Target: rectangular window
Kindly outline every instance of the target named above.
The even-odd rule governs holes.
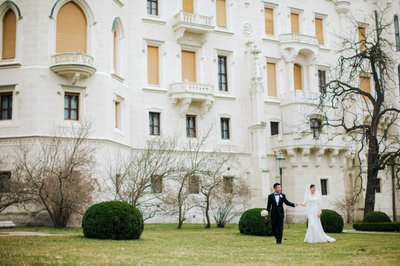
[[[295,13],[291,13],[291,32],[294,33],[298,33],[300,32],[299,23],[299,14]]]
[[[366,50],[366,31],[365,27],[359,27],[358,30],[359,47],[359,48],[361,52],[362,52]]]
[[[187,137],[192,138],[196,138],[196,116],[192,115],[187,115],[186,118],[186,129]]]
[[[278,135],[279,133],[279,122],[270,122],[270,126],[271,136]]]
[[[274,10],[271,8],[266,8],[264,9],[265,19],[265,34],[270,35],[274,35]]]
[[[158,193],[162,193],[163,189],[163,179],[161,175],[152,175],[151,178],[151,192],[154,194]]]
[[[310,129],[312,130],[313,136],[314,139],[318,139],[320,135],[322,126],[322,121],[320,119],[316,118],[311,118],[310,121]]]
[[[294,64],[294,86],[295,90],[302,90],[302,67],[300,65],[296,64]]]
[[[227,56],[218,56],[218,76],[219,90],[222,91],[228,91],[227,76]]]
[[[400,51],[400,37],[399,20],[397,15],[395,15],[394,18],[395,35],[396,49],[396,51]]]
[[[226,0],[216,0],[216,10],[217,26],[220,27],[225,27],[227,26],[226,19]]]
[[[381,193],[381,178],[377,178],[376,181],[376,187],[375,192],[377,193]]]
[[[64,119],[67,120],[78,120],[79,118],[79,94],[75,93],[65,93],[64,100]]]
[[[150,135],[160,136],[160,113],[156,112],[150,112],[149,115],[149,129]]]
[[[115,110],[115,128],[120,129],[121,129],[121,103],[117,101],[116,100],[114,104]]]
[[[325,93],[326,91],[326,71],[322,70],[318,70],[318,78],[319,90],[321,93]]]
[[[328,180],[326,179],[321,179],[321,195],[328,195]]]
[[[0,93],[0,109],[1,113],[0,116],[0,120],[11,120],[12,118],[12,108],[13,96],[12,92],[7,92],[9,93]]]
[[[148,59],[148,83],[158,85],[159,83],[159,47],[153,46],[149,46],[147,47]]]
[[[277,96],[277,92],[276,87],[277,89],[276,78],[276,65],[277,64],[268,62],[267,65],[267,70],[268,88],[268,96],[275,97]]]
[[[193,13],[194,11],[194,9],[193,0],[182,0],[183,7],[182,8],[183,12],[188,13]]]
[[[10,181],[9,183],[11,176],[11,172],[9,171],[1,171],[0,174],[0,193],[6,193],[10,192]]]
[[[189,193],[192,194],[199,194],[200,190],[200,186],[199,177],[195,176],[191,176],[189,179]]]
[[[223,179],[223,183],[224,193],[231,194],[233,193],[233,185],[234,177],[232,176],[224,176]]]
[[[324,38],[323,23],[323,19],[321,18],[315,18],[315,22],[316,36],[318,40],[319,44],[324,44]]]
[[[185,81],[196,82],[196,53],[191,51],[182,51],[182,81]]]
[[[371,82],[370,77],[362,76],[359,77],[360,89],[363,91],[369,93],[371,93]]]
[[[158,16],[158,0],[147,0],[147,14],[152,15]]]
[[[15,14],[10,8],[4,15],[2,18],[3,21],[2,26],[2,60],[12,59],[15,58],[16,52],[16,27],[17,19]]]
[[[228,118],[222,118],[220,119],[221,127],[221,138],[224,139],[230,139],[230,119]]]

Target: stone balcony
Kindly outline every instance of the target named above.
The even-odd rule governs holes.
[[[200,107],[200,112],[202,115],[209,111],[212,106],[214,102],[214,89],[212,85],[186,81],[182,82],[171,83],[169,93],[172,103],[176,104],[180,106],[180,111],[181,115],[185,114],[191,104],[198,104]]]
[[[298,90],[294,92],[289,92],[284,94],[280,96],[280,106],[284,106],[292,104],[304,104],[311,105],[315,106],[320,104],[320,93],[310,92],[299,90]]]
[[[72,81],[72,84],[75,84],[78,80],[90,77],[92,75],[96,72],[96,70],[93,65],[93,61],[94,61],[93,57],[84,53],[78,52],[68,52],[66,53],[62,53],[52,56],[52,63],[50,69],[57,74]]]
[[[215,27],[213,24],[213,19],[209,16],[205,16],[197,14],[188,13],[181,11],[174,16],[174,20],[173,29],[175,31],[177,40],[181,39],[185,33],[204,34],[212,31]]]
[[[281,49],[288,49],[290,48],[299,51],[305,49],[311,50],[315,54],[317,54],[319,47],[318,39],[314,36],[307,35],[296,33],[287,33],[279,35],[279,38]]]

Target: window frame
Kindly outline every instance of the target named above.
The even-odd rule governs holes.
[[[326,178],[322,178],[324,179],[320,179],[321,192],[321,196],[328,196],[329,194],[329,188],[328,179]],[[325,184],[325,188],[324,189],[323,183]]]
[[[225,194],[233,194],[234,182],[234,176],[223,176],[223,190]]]
[[[190,194],[200,194],[200,178],[197,176],[193,175],[189,177],[188,188],[189,195]],[[194,186],[196,187],[193,187]]]
[[[14,97],[13,92],[0,92],[0,121],[8,121],[13,119],[13,107]],[[11,99],[12,100],[8,99],[8,104],[7,102],[8,108],[6,109],[3,108],[3,97],[10,97]],[[3,111],[6,111],[7,113],[7,118],[4,118],[3,120]]]
[[[196,119],[196,115],[192,115],[188,114],[187,116],[186,114],[186,120],[185,118],[186,124],[186,137],[189,138],[196,138],[197,136],[197,130]],[[192,120],[193,121],[193,125],[190,125],[190,121]]]
[[[150,111],[149,114],[149,135],[152,136],[160,136],[161,134],[161,114],[160,112]],[[158,118],[158,125],[155,124],[155,119],[156,115]],[[155,130],[157,129],[158,131]]]
[[[327,71],[323,69],[318,69],[318,84],[319,92],[322,93],[326,93],[326,73]],[[321,79],[321,75],[323,72],[323,79]],[[322,83],[323,80],[323,85]]]
[[[230,128],[230,118],[228,117],[220,117],[220,121],[221,135],[221,139],[224,140],[229,140],[231,139]]]
[[[15,61],[17,57],[18,45],[18,22],[20,18],[17,14],[19,14],[10,6],[6,6],[5,9],[1,10],[0,15],[0,34],[1,32],[0,39],[0,53],[1,57],[0,58],[0,62],[6,62]],[[15,24],[15,36],[14,53],[14,57],[12,58],[3,58],[4,44],[4,38],[3,40],[4,34],[4,21],[5,15],[10,11],[14,13],[16,19]]]
[[[148,15],[155,16],[159,16],[159,0],[147,0],[146,3],[146,14]],[[155,13],[154,15],[152,12],[155,8]],[[153,5],[155,5],[155,7],[154,9]],[[150,8],[149,6],[150,3]]]
[[[80,93],[66,91],[64,94],[64,120],[73,121],[79,121],[80,119]],[[72,97],[77,97],[77,105],[76,109],[77,117],[76,119],[72,119],[71,117],[72,107]],[[65,103],[65,99],[67,96],[71,98],[69,99],[68,103],[68,107],[66,108]],[[67,110],[68,114],[66,119],[65,112],[67,108]]]
[[[280,134],[279,129],[280,123],[276,121],[270,121],[270,135],[272,136],[276,136]],[[276,130],[277,131],[273,130],[273,126],[271,125],[276,125]],[[274,134],[275,133],[277,134]]]
[[[12,176],[12,172],[10,171],[0,171],[0,177],[4,177],[9,179],[7,180],[2,180],[2,178],[0,178],[0,194],[3,193],[7,193],[11,192],[11,188],[9,183]]]
[[[313,139],[317,139],[319,138],[321,133],[322,133],[322,119],[317,117],[311,117],[309,121],[310,125],[310,128],[313,135]],[[313,122],[315,121],[318,121],[317,125]]]
[[[229,91],[228,76],[228,57],[229,56],[225,55],[218,54],[217,58],[218,72],[218,88],[220,92],[227,92]],[[223,60],[222,64],[221,63],[221,62],[222,58]],[[221,66],[223,66],[224,69],[221,68]],[[222,86],[226,85],[225,86],[225,87]],[[224,72],[221,71],[223,70]]]
[[[151,189],[151,193],[154,194],[162,194],[163,192],[163,176],[161,175],[152,175],[151,178],[151,186],[150,184]]]

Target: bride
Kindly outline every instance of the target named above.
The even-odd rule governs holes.
[[[311,185],[307,185],[304,200],[304,202],[300,205],[308,207],[308,226],[304,242],[309,243],[330,242],[334,242],[337,240],[326,235],[321,224],[320,218],[321,212],[321,197],[314,184],[309,184]]]

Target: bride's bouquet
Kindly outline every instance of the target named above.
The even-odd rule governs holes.
[[[267,217],[268,215],[268,211],[264,210],[262,210],[260,214],[262,217]]]

